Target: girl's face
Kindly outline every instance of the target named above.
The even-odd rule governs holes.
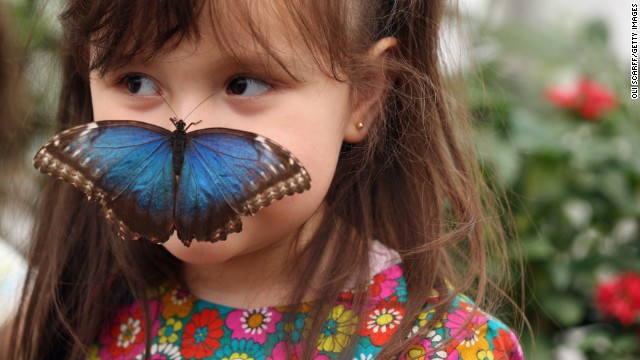
[[[174,116],[184,119],[187,124],[203,120],[189,130],[211,127],[225,127],[253,132],[272,139],[293,153],[306,168],[312,179],[311,190],[287,197],[262,210],[255,217],[243,218],[243,232],[231,234],[226,241],[215,243],[193,242],[190,248],[184,247],[175,234],[165,245],[168,250],[183,261],[194,264],[222,264],[234,258],[288,245],[302,225],[315,214],[319,214],[334,173],[342,141],[357,142],[363,138],[366,130],[358,130],[355,125],[360,121],[360,111],[353,111],[350,85],[339,82],[322,72],[300,39],[292,38],[283,25],[264,15],[257,22],[269,31],[268,38],[271,48],[284,63],[287,71],[280,66],[242,29],[227,29],[234,35],[233,44],[239,58],[226,56],[203,24],[201,37],[198,42],[183,41],[175,48],[146,63],[131,63],[122,68],[108,72],[102,76],[96,72],[91,74],[90,84],[95,120],[138,120],[174,130],[170,118]],[[287,70],[294,75],[295,79],[288,75]]]

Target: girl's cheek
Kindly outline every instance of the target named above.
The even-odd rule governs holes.
[[[273,96],[255,96],[257,97],[243,98],[224,97],[224,106],[232,113],[239,117],[250,118],[262,115],[269,112],[269,110],[276,106],[278,99]]]
[[[160,97],[139,97],[131,96],[113,89],[107,87],[99,81],[91,81],[90,86],[93,112],[95,120],[135,120],[152,123],[159,126],[167,127],[171,124],[168,116],[171,113],[166,111],[167,106]]]

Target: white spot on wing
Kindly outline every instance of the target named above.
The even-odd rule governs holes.
[[[93,122],[86,125],[84,130],[80,133],[80,137],[83,137],[90,133],[92,130],[97,128],[98,126],[98,124],[94,122]]]

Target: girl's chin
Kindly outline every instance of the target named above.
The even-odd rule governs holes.
[[[234,240],[238,241],[234,233],[228,236],[227,240],[215,242],[215,243],[200,241],[193,241],[188,248],[180,241],[175,233],[164,245],[169,252],[183,262],[191,264],[199,264],[203,265],[208,264],[214,265],[223,263],[236,256],[243,255],[238,246],[233,244]]]
[[[226,240],[213,243],[201,241],[193,241],[189,247],[184,246],[175,234],[166,242],[162,245],[172,254],[177,258],[187,264],[216,266],[231,262],[244,263],[250,264],[253,261],[262,261],[266,257],[272,259],[281,257],[273,255],[287,249],[289,245],[287,241],[277,237],[272,238],[262,238],[255,236],[248,231],[244,232],[229,234]]]

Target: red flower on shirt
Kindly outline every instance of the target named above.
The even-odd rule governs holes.
[[[393,296],[389,301],[381,301],[378,306],[367,314],[363,324],[358,333],[362,336],[369,336],[372,344],[378,346],[384,346],[396,331],[404,315],[405,310],[403,306],[397,302],[397,297]]]
[[[493,339],[493,347],[494,345],[493,354],[495,359],[504,359],[523,360],[518,346],[517,339],[515,339],[515,335],[511,332],[504,329],[498,329],[498,336]]]
[[[579,115],[594,122],[616,107],[616,99],[615,95],[611,90],[596,82],[587,78],[581,78],[575,83],[568,86],[557,86],[549,87],[546,91],[546,96],[547,100],[561,108],[574,111]]]
[[[187,358],[194,358],[198,359],[211,357],[216,349],[220,347],[220,339],[224,333],[222,329],[224,322],[219,316],[218,310],[205,309],[198,313],[193,315],[191,321],[186,326],[183,334],[181,354]]]
[[[604,316],[617,319],[621,323],[626,326],[630,326],[640,318],[640,274],[636,273],[628,272],[599,284],[596,289],[595,296],[595,301],[597,306]]]
[[[159,311],[159,303],[153,300],[149,304],[150,317],[154,320],[149,329],[143,315],[143,310],[138,302],[122,307],[116,315],[113,321],[107,328],[103,329],[99,337],[99,341],[102,345],[100,352],[100,358],[119,359],[130,359],[143,352],[144,352],[146,335],[148,330],[152,334],[156,334],[160,326],[159,322],[156,318]]]

